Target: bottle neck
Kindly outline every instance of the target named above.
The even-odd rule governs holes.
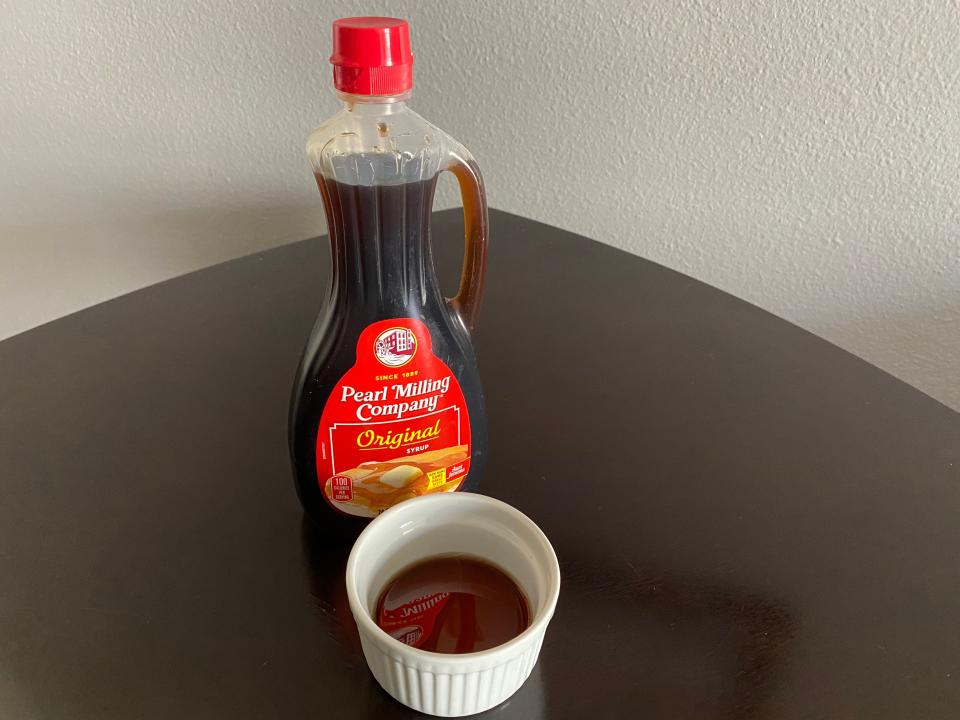
[[[381,116],[395,114],[406,110],[406,101],[412,96],[410,91],[398,95],[382,96],[356,95],[339,91],[337,93],[347,111],[356,113],[362,116]]]

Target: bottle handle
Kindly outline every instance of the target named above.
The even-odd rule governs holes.
[[[473,332],[476,327],[485,283],[489,228],[487,203],[482,176],[475,162],[456,153],[450,153],[450,163],[447,168],[457,179],[463,204],[465,245],[463,266],[457,295],[447,302],[462,319],[468,331]]]

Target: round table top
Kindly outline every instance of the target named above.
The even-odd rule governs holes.
[[[519,693],[490,715],[500,718],[956,718],[960,712],[960,415],[848,353],[764,311],[670,270],[578,236],[505,213],[493,212],[489,282],[476,345],[490,413],[490,461],[483,491],[516,505],[541,525],[558,551],[563,577],[561,597],[536,669]],[[396,718],[415,715],[382,692],[365,666],[344,594],[343,571],[349,543],[323,541],[304,524],[293,489],[286,444],[287,404],[295,368],[328,280],[325,241],[311,240],[209,268],[114,300],[0,342],[0,718],[39,718]],[[454,210],[434,217],[438,269],[448,286],[458,273],[460,218]]]

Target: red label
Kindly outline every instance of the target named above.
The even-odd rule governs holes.
[[[316,451],[317,477],[324,495],[334,508],[351,515],[372,517],[400,501],[423,494],[457,490],[468,473],[470,460],[470,426],[466,404],[461,389],[448,367],[433,354],[430,333],[422,322],[411,317],[380,321],[365,328],[358,339],[356,364],[336,384],[324,408],[318,431]]]
[[[343,475],[336,475],[331,480],[331,495],[334,500],[340,502],[349,502],[353,500],[352,482],[351,478]]]

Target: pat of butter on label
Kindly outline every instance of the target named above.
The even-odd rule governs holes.
[[[401,465],[384,472],[379,481],[394,488],[399,489],[408,485],[423,474],[419,468],[409,465]]]

